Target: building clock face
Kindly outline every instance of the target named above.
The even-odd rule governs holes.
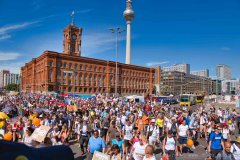
[[[77,37],[74,33],[72,36],[73,41],[74,40],[78,39],[77,38]]]

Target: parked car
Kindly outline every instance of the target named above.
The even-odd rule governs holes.
[[[170,104],[170,100],[168,99],[163,99],[162,101],[162,105],[165,105]]]
[[[179,103],[177,99],[171,99],[170,104],[178,104]]]

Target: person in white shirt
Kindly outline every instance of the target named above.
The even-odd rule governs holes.
[[[145,155],[145,149],[148,144],[147,145],[147,140],[145,136],[144,135],[140,135],[139,142],[136,142],[133,146],[131,152],[131,158],[133,155],[134,160],[143,160],[143,159]]]
[[[155,142],[156,143],[159,138],[160,140],[159,128],[156,124],[155,126],[155,119],[152,119],[150,123],[151,125],[148,126],[146,132],[147,130],[147,137],[149,137],[149,144],[155,146]]]
[[[231,145],[231,152],[236,160],[239,160],[240,158],[240,136],[238,136],[236,140],[236,142]]]
[[[221,106],[217,111],[217,113],[218,117],[222,117],[222,111]]]
[[[178,141],[180,145],[180,156],[182,156],[182,150],[183,146],[188,146],[186,145],[187,143],[187,139],[189,136],[189,128],[187,124],[186,126],[186,122],[184,119],[182,123],[179,127],[178,130]]]
[[[168,133],[167,137],[165,139],[164,137],[163,144],[163,152],[164,156],[166,153],[170,160],[171,159],[175,159],[176,156],[178,156],[178,149],[176,141],[174,137],[173,136],[173,132],[170,130]]]
[[[58,131],[58,127],[56,125],[51,133],[51,139],[53,147],[55,145],[57,145],[57,138],[60,133],[60,131]]]
[[[32,147],[30,146],[35,146],[36,144],[36,143],[32,138],[31,136],[34,130],[30,127],[29,127],[26,129],[26,133],[23,137],[23,138],[22,142],[26,145]]]
[[[205,132],[206,134],[206,128],[207,120],[206,116],[202,113],[200,117],[200,138],[202,138],[204,134],[205,138],[206,137]]]
[[[230,140],[231,136],[230,135],[229,127],[228,129],[227,124],[223,124],[222,134],[224,141]]]
[[[122,130],[122,133],[124,136],[123,152],[124,155],[122,156],[126,156],[127,153],[128,155],[131,146],[130,141],[133,137],[133,126],[132,126],[130,121],[129,121],[127,118],[126,123]]]
[[[156,160],[156,158],[153,153],[154,149],[155,148],[151,145],[147,145],[145,149],[145,155],[143,159],[144,160]]]

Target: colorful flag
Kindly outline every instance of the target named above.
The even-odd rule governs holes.
[[[75,15],[74,14],[74,11],[72,11],[71,16]]]

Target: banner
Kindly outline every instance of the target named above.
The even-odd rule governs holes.
[[[31,136],[33,140],[34,140],[41,143],[43,142],[46,136],[50,129],[50,127],[49,126],[45,126],[44,125],[40,126],[40,127],[35,129]]]
[[[101,152],[95,151],[93,156],[92,160],[110,160],[110,155],[105,154]]]

